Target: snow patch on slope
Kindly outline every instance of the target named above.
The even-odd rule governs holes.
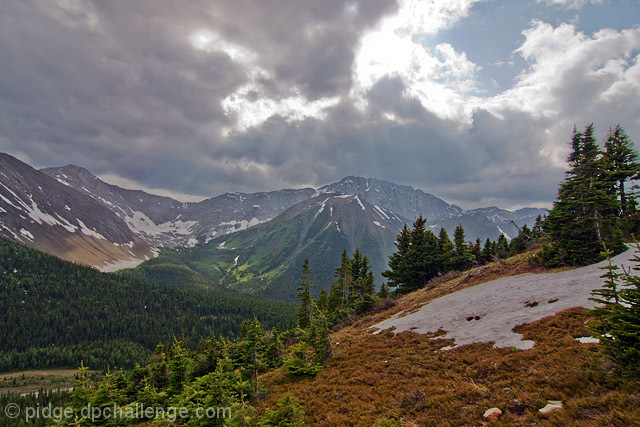
[[[192,227],[198,223],[195,221],[183,221],[178,219],[159,224],[155,224],[153,220],[144,213],[139,211],[133,211],[133,216],[125,216],[125,221],[134,233],[143,233],[150,236],[158,236],[164,234],[170,233],[178,235],[188,235],[192,233]]]
[[[240,231],[261,223],[261,222],[258,218],[254,217],[249,221],[245,220],[238,221],[234,220],[227,222],[221,222],[220,225],[223,226],[228,225],[233,227],[235,231]]]
[[[503,235],[504,235],[507,240],[511,240],[512,238],[503,230],[502,230],[500,226],[497,226],[498,231]]]
[[[107,240],[103,235],[94,230],[90,229],[79,219],[77,219],[77,221],[80,226],[80,231],[84,234],[88,236],[93,237],[98,239]]]

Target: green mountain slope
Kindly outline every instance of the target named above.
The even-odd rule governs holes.
[[[144,362],[158,343],[172,341],[174,337],[184,337],[191,346],[213,335],[235,337],[243,321],[252,319],[255,314],[266,325],[284,327],[290,315],[295,313],[295,306],[280,302],[264,301],[203,290],[181,289],[143,282],[137,279],[120,275],[101,273],[96,270],[64,261],[39,251],[21,246],[0,238],[0,308],[3,314],[0,320],[0,370],[70,366],[77,367],[82,359],[91,367],[118,366],[130,366],[137,362]]]
[[[297,284],[304,259],[309,259],[315,283],[322,289],[328,289],[333,279],[333,269],[339,265],[341,252],[346,248],[350,253],[357,248],[370,259],[373,272],[377,275],[386,268],[388,254],[393,251],[395,237],[405,221],[389,211],[363,201],[357,196],[347,196],[335,194],[325,194],[297,204],[269,222],[186,249],[162,252],[159,257],[145,262],[130,272],[138,277],[157,282],[181,286],[216,282],[233,289],[263,297],[271,297],[290,301],[295,299]]]

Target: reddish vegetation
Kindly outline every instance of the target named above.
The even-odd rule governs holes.
[[[373,426],[383,419],[399,418],[404,425],[483,425],[483,413],[489,408],[498,407],[504,413],[494,425],[635,425],[640,418],[640,392],[637,382],[622,379],[611,373],[598,345],[580,343],[573,338],[588,335],[585,325],[589,318],[588,310],[580,308],[572,309],[534,323],[518,327],[517,331],[536,343],[535,348],[525,351],[510,349],[494,349],[491,344],[476,344],[445,351],[438,350],[447,343],[428,336],[407,332],[396,335],[388,331],[374,337],[367,327],[399,311],[419,306],[440,295],[461,279],[462,275],[429,290],[422,290],[402,298],[397,305],[384,312],[364,318],[332,335],[336,355],[315,378],[295,379],[281,368],[261,376],[262,385],[270,391],[266,398],[258,404],[260,408],[273,407],[284,392],[290,391],[304,403],[307,425],[330,426]],[[492,265],[479,275],[459,285],[456,289],[506,275],[519,274],[537,269],[523,257]],[[537,411],[546,405],[548,400],[562,400],[565,409],[546,418]]]

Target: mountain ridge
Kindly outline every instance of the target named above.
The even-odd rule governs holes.
[[[30,247],[43,250],[64,259],[98,267],[103,270],[108,270],[123,266],[131,266],[157,255],[156,250],[136,236],[123,221],[97,201],[72,188],[67,187],[12,156],[0,153],[0,235]]]
[[[167,284],[174,283],[188,271],[188,277],[199,277],[201,281],[217,282],[236,290],[265,297],[272,297],[285,300],[295,300],[297,282],[303,261],[308,258],[312,267],[314,280],[321,289],[326,289],[333,280],[333,267],[338,265],[342,251],[346,250],[350,253],[358,249],[369,258],[374,273],[380,282],[380,273],[386,268],[387,254],[393,250],[396,235],[406,221],[390,211],[362,200],[356,195],[344,195],[337,193],[321,194],[293,206],[270,221],[235,233],[220,237],[194,247],[162,252],[158,258],[145,262],[131,272],[140,278],[151,281],[161,281]]]

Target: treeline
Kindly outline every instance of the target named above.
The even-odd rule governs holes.
[[[542,234],[542,225],[543,219],[539,215],[532,230],[526,224],[521,228],[518,236],[509,242],[503,234],[495,241],[486,240],[483,245],[480,239],[473,243],[466,240],[464,228],[460,225],[455,229],[453,242],[449,237],[446,229],[442,228],[437,236],[432,231],[427,229],[425,220],[421,217],[416,220],[411,230],[406,225],[397,237],[396,242],[397,251],[389,257],[389,269],[381,274],[388,279],[388,286],[396,289],[396,293],[408,293],[424,287],[433,279],[454,271],[462,271],[476,265],[482,265],[494,260],[508,257],[527,250]]]
[[[293,396],[287,395],[280,402],[279,407],[258,415],[250,402],[267,392],[259,384],[259,374],[276,367],[292,364],[293,354],[302,342],[310,342],[299,328],[290,328],[284,332],[277,328],[265,330],[256,318],[250,322],[244,322],[236,341],[213,337],[199,344],[195,350],[191,350],[184,340],[175,340],[170,346],[158,345],[146,366],[137,366],[128,374],[121,370],[114,373],[107,372],[100,384],[91,384],[86,374],[87,367],[82,366],[68,405],[74,410],[66,412],[70,415],[58,424],[64,426],[87,425],[130,425],[151,420],[164,424],[176,424],[192,426],[256,426],[303,425],[304,410]],[[162,408],[161,411],[127,413],[127,408]],[[97,408],[91,412],[91,420],[83,416],[83,408]],[[181,413],[172,412],[170,408],[181,408]],[[123,411],[114,413],[111,409],[115,406]],[[292,368],[294,374],[301,373]]]
[[[324,290],[316,301],[310,291],[314,287],[308,260],[304,262],[298,292],[300,303],[297,323],[291,315],[286,330],[274,327],[267,331],[255,316],[252,322],[243,322],[236,340],[212,337],[199,344],[195,350],[191,350],[185,341],[176,339],[171,346],[158,345],[153,353],[150,363],[143,367],[138,365],[128,374],[121,370],[113,374],[108,373],[100,384],[92,386],[84,373],[88,369],[82,366],[72,394],[71,405],[77,415],[87,406],[102,408],[120,407],[185,408],[183,413],[153,413],[131,420],[124,411],[114,416],[110,411],[106,417],[99,415],[89,425],[128,425],[147,420],[191,426],[304,426],[304,410],[296,398],[288,394],[281,399],[277,407],[258,415],[251,403],[267,392],[260,386],[259,375],[273,368],[283,367],[295,376],[312,376],[318,373],[326,360],[333,356],[330,327],[344,317],[365,309],[362,301],[376,301],[373,279],[368,260],[356,250],[352,259],[344,252],[341,266],[336,269],[336,281],[329,296]],[[90,421],[75,415],[62,421],[60,425],[83,425]],[[198,410],[228,407],[229,411],[213,412],[213,417],[200,417]]]
[[[610,130],[602,148],[594,137],[594,128],[592,123],[582,133],[574,129],[568,161],[570,168],[562,185],[553,208],[545,218],[538,217],[532,229],[524,225],[518,236],[509,242],[503,235],[494,243],[488,239],[482,244],[479,239],[475,243],[467,242],[463,226],[457,226],[452,242],[444,228],[437,236],[426,227],[426,221],[420,217],[410,230],[406,225],[396,239],[397,251],[389,257],[389,269],[381,274],[388,279],[388,286],[396,288],[396,292],[405,293],[425,287],[430,280],[456,270],[462,271],[474,265],[481,265],[497,258],[503,258],[525,251],[532,247],[542,247],[536,259],[548,267],[586,265],[604,259],[603,249],[611,250],[614,255],[624,249],[624,241],[634,241],[640,232],[640,212],[638,208],[636,187],[629,184],[640,178],[640,164],[632,143],[620,125]]]
[[[93,368],[112,366],[132,367],[136,362],[145,362],[158,342],[169,342],[175,337],[183,337],[190,347],[211,336],[237,337],[244,320],[257,316],[268,327],[284,327],[296,308],[293,304],[260,300],[199,290],[187,290],[152,284],[118,274],[101,273],[96,270],[64,261],[44,253],[15,244],[5,239],[0,239],[0,306],[3,314],[0,320],[0,370],[18,370],[30,368],[77,367],[81,360],[90,361]]]

